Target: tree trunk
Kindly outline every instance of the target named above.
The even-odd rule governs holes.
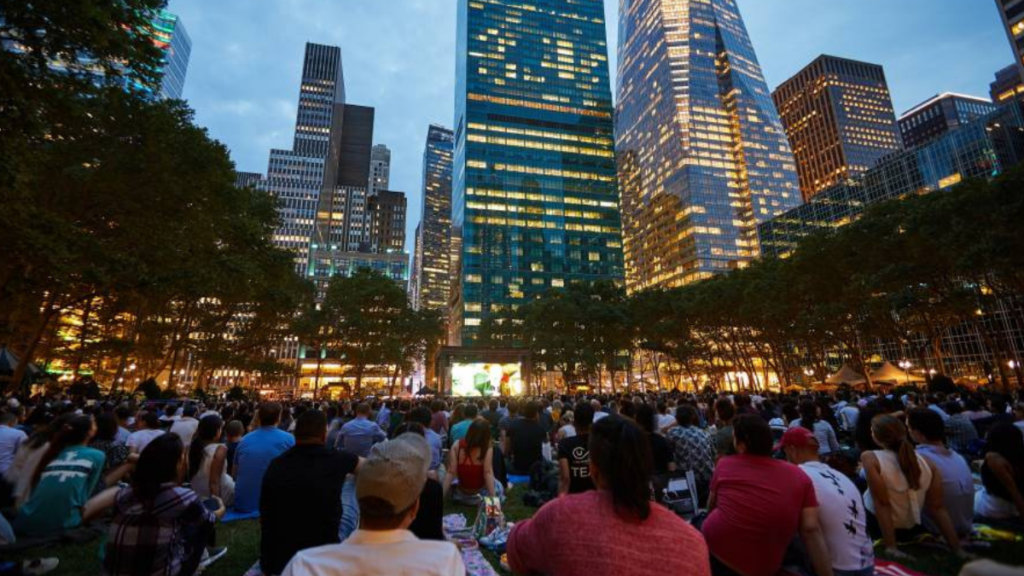
[[[17,390],[21,386],[36,350],[50,322],[56,314],[55,305],[57,297],[55,293],[49,296],[43,310],[42,317],[28,344],[21,354],[17,367],[14,369],[11,381],[11,386],[13,390]],[[26,393],[29,389],[25,387]]]
[[[85,348],[88,335],[89,319],[91,315],[95,297],[90,297],[86,302],[81,317],[81,324],[79,328],[78,347],[73,373],[73,377],[77,379],[80,373],[81,367],[85,359]]]

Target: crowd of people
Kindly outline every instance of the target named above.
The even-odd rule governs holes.
[[[547,475],[555,486],[533,518],[517,523],[507,539],[507,566],[520,575],[673,574],[700,576],[774,576],[780,572],[824,576],[874,575],[876,540],[890,559],[908,560],[908,545],[930,541],[963,558],[975,522],[1024,530],[1024,407],[1003,396],[966,393],[881,395],[851,392],[828,395],[668,394],[570,395],[509,399],[420,399],[290,402],[86,400],[67,398],[8,398],[0,413],[0,546],[103,537],[97,571],[113,576],[191,575],[229,552],[216,544],[216,525],[222,517],[259,518],[261,533],[259,568],[265,575],[464,574],[459,549],[444,540],[444,501],[470,506],[507,497],[511,479],[528,477],[530,490],[541,490]],[[0,566],[0,574],[41,574],[55,567],[55,558]],[[666,503],[669,484],[684,478],[693,506],[686,512]],[[972,465],[981,475],[977,490]]]

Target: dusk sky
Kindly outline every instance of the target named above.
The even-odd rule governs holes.
[[[391,189],[405,192],[409,199],[407,251],[412,252],[412,232],[420,220],[422,154],[429,123],[452,126],[455,59],[455,0],[170,0],[169,9],[182,17],[193,43],[184,96],[196,111],[198,123],[228,146],[239,170],[266,173],[269,148],[291,148],[304,46],[307,41],[341,46],[348,102],[376,108],[375,140],[392,148]],[[988,97],[988,86],[997,70],[1014,61],[993,0],[738,0],[768,84],[772,89],[823,52],[884,65],[897,115],[939,92],[952,91]],[[606,0],[614,95],[618,0]]]

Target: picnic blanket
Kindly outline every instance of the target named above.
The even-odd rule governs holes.
[[[895,562],[876,559],[875,564],[875,570],[876,576],[928,576],[928,575],[912,570]]]
[[[492,565],[486,558],[478,546],[471,548],[459,546],[459,548],[468,576],[498,576]],[[464,514],[448,514],[443,519],[443,526],[446,539],[452,542],[452,537],[460,531],[464,533],[469,529]]]
[[[259,511],[249,512],[244,513],[238,512],[233,509],[229,509],[221,519],[220,523],[228,523],[238,521],[254,519],[258,519],[260,515]]]

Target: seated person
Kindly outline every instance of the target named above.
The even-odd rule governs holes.
[[[975,494],[972,473],[966,460],[959,454],[946,447],[945,441],[948,428],[938,413],[929,409],[916,408],[908,411],[907,422],[910,436],[917,445],[917,452],[932,463],[940,472],[943,482],[943,499],[957,535],[961,537],[969,537],[973,529],[974,505]],[[926,510],[922,512],[922,524],[930,533],[939,534],[939,526]]]
[[[589,436],[594,414],[593,409],[589,403],[581,402],[572,413],[575,434],[560,441],[558,445],[557,455],[559,464],[559,495],[575,494],[595,489],[590,473]]]
[[[360,527],[345,542],[299,551],[283,571],[282,576],[330,576],[342,574],[358,574],[364,576],[390,576],[398,574],[414,574],[428,576],[464,576],[465,567],[458,549],[449,542],[422,541],[408,530],[418,513],[420,495],[426,482],[431,459],[429,446],[424,438],[408,432],[392,440],[377,444],[359,470],[356,489],[360,513]]]
[[[591,477],[597,489],[560,497],[545,504],[533,518],[517,523],[509,536],[507,548],[509,566],[516,574],[625,574],[654,573],[681,576],[708,576],[710,572],[706,545],[698,532],[684,521],[666,509],[650,501],[648,480],[652,472],[650,445],[644,432],[633,422],[620,416],[608,415],[592,425],[590,436]]]
[[[927,508],[947,543],[956,555],[963,555],[959,540],[943,500],[941,473],[933,463],[916,452],[907,437],[906,429],[900,420],[885,413],[872,418],[871,429],[873,440],[882,449],[863,452],[861,459],[867,478],[869,489],[864,498],[868,516],[868,529],[874,538],[881,537],[889,556],[903,560],[907,556],[899,551],[897,542],[911,540],[924,529],[922,525],[922,511]]]
[[[95,434],[96,427],[92,416],[83,415],[75,417],[63,424],[51,441],[49,447],[37,466],[32,477],[33,490],[31,496],[19,510],[13,524],[16,534],[25,537],[42,537],[55,536],[66,530],[79,527],[82,523],[82,509],[100,481],[105,461],[103,452],[86,446]]]
[[[477,505],[483,496],[491,495],[504,496],[501,484],[496,482],[493,470],[492,446],[489,421],[478,417],[472,421],[465,438],[455,443],[450,451],[447,471],[443,486],[445,495],[450,492],[454,501],[460,504]]]
[[[295,431],[296,445],[271,462],[263,479],[260,506],[261,518],[260,563],[264,574],[278,575],[299,550],[340,542],[339,529],[343,514],[342,501],[342,488],[347,476],[358,469],[360,458],[344,450],[333,450],[326,447],[327,423],[325,414],[318,410],[308,410],[297,419]]]
[[[218,497],[227,506],[232,506],[234,501],[234,479],[227,473],[227,446],[219,442],[223,427],[223,421],[219,415],[212,415],[201,418],[189,449],[189,481],[192,488],[203,498]]]
[[[434,471],[431,470],[420,496],[420,507],[415,519],[408,529],[421,540],[445,540],[443,528],[444,504],[444,493],[442,484],[433,478]],[[424,436],[430,445],[429,436],[433,431],[418,421],[408,419],[396,428],[396,437],[406,433]],[[415,412],[418,408],[410,412],[410,419]],[[431,445],[432,453],[434,447]]]
[[[181,487],[184,477],[186,454],[182,440],[175,434],[164,434],[150,442],[141,454],[130,487],[108,489],[91,500],[87,505],[86,516],[92,519],[111,507],[114,511],[103,556],[103,573],[109,576],[136,576],[140,574],[165,574],[169,576],[186,576],[194,574],[201,562],[208,564],[226,553],[226,548],[206,548],[207,543],[213,540],[215,522],[225,511],[224,504],[215,498],[210,502],[216,509],[209,508],[193,490]]]
[[[507,439],[506,454],[510,461],[509,474],[526,475],[531,474],[531,467],[543,459],[543,444],[547,439],[547,434],[538,421],[539,405],[535,402],[528,402],[523,409],[521,418],[511,423],[507,431]]]
[[[987,437],[985,458],[981,469],[982,489],[976,494],[974,510],[976,516],[983,519],[996,520],[1012,520],[1020,522],[1024,519],[1024,499],[1021,492],[1024,481],[1024,437],[1015,425],[1008,423],[998,423],[990,429]]]
[[[281,404],[274,402],[261,404],[258,413],[259,427],[245,436],[237,448],[234,465],[235,491],[235,510],[240,513],[254,512],[259,510],[261,490],[264,475],[272,460],[279,456],[296,444],[294,437],[278,428],[283,408]]]
[[[138,430],[130,434],[125,444],[133,454],[140,454],[148,444],[155,438],[165,433],[161,426],[161,422],[156,412],[147,411],[140,414],[138,421]]]

